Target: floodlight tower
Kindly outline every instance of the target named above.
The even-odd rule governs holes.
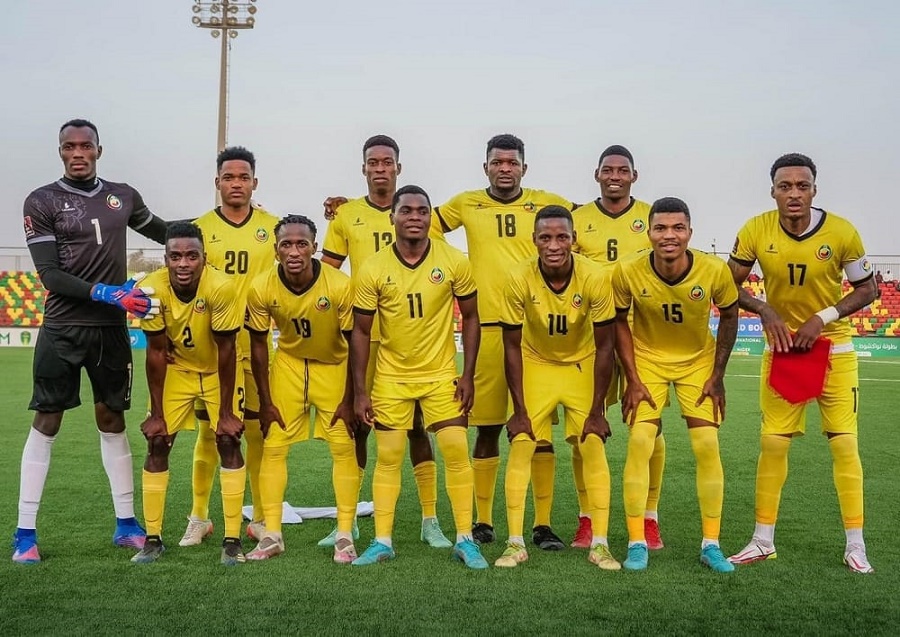
[[[209,1],[195,0],[192,9],[194,14],[192,21],[197,27],[209,29],[212,37],[221,39],[220,77],[217,149],[219,153],[225,148],[227,140],[228,108],[228,86],[230,39],[237,38],[240,30],[253,29],[255,22],[255,15],[257,11],[256,0],[227,0]]]

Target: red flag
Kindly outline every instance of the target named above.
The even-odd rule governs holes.
[[[827,371],[830,365],[831,340],[820,336],[808,351],[773,352],[768,382],[771,388],[786,400],[794,404],[804,403],[820,396],[823,392]]]

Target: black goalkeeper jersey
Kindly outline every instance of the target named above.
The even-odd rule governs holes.
[[[129,185],[98,180],[91,191],[82,191],[59,180],[34,190],[26,199],[24,205],[24,227],[26,242],[30,247],[42,242],[53,242],[56,246],[61,270],[92,284],[98,283],[121,285],[127,278],[126,232],[129,227],[138,230],[154,219],[139,193]],[[124,325],[125,313],[116,306],[48,292],[44,309],[44,323],[51,326],[74,325]]]

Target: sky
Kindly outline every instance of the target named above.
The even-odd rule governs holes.
[[[276,214],[303,213],[320,223],[320,245],[325,235],[321,201],[330,194],[362,196],[366,185],[360,171],[362,142],[375,133],[389,134],[401,144],[401,183],[423,185],[437,205],[458,192],[487,186],[482,167],[486,142],[493,134],[511,132],[525,140],[528,169],[523,185],[552,191],[581,203],[600,195],[592,174],[602,149],[620,143],[632,150],[639,175],[632,194],[645,201],[676,195],[689,203],[693,217],[693,246],[727,253],[740,226],[751,216],[771,208],[769,167],[780,154],[799,151],[812,156],[819,169],[817,205],[854,221],[871,256],[900,254],[889,188],[900,176],[900,37],[900,3],[895,0],[632,0],[519,0],[424,2],[420,0],[340,1],[259,0],[255,28],[232,41],[228,144],[248,146],[257,156],[258,200]],[[4,86],[1,170],[14,180],[0,209],[1,246],[24,246],[21,205],[28,192],[61,176],[57,130],[66,119],[83,116],[98,125],[104,150],[99,166],[100,178],[129,183],[140,191],[153,212],[166,219],[194,217],[213,207],[219,75],[219,42],[191,23],[192,0],[115,1],[111,0],[18,0],[4,3],[0,26],[0,86]],[[153,244],[132,233],[133,248]],[[464,235],[454,232],[450,240],[464,248]]]

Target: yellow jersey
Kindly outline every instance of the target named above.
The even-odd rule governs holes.
[[[780,224],[778,210],[772,210],[750,219],[739,232],[731,256],[736,262],[749,267],[758,261],[763,272],[766,300],[785,322],[790,330],[795,331],[817,312],[840,301],[844,266],[864,258],[865,252],[859,233],[849,221],[832,213],[823,211],[816,228],[801,237],[790,234]],[[851,339],[849,318],[845,317],[824,326],[821,334],[836,343],[849,343]],[[864,269],[868,274],[860,280],[866,280],[871,274],[871,265],[865,262]]]
[[[149,335],[159,334],[165,332],[169,340],[169,353],[174,359],[173,366],[184,370],[203,373],[218,373],[218,349],[214,339],[214,333],[235,333],[240,330],[245,308],[237,295],[231,278],[206,264],[203,269],[196,294],[188,301],[182,301],[173,292],[167,267],[152,272],[140,284],[155,289],[154,297],[160,299],[160,314],[141,319],[141,329]]]
[[[714,356],[715,340],[709,330],[709,320],[711,303],[724,310],[738,302],[738,291],[726,262],[715,256],[696,250],[687,250],[690,263],[687,271],[675,281],[666,280],[657,273],[652,260],[653,250],[645,250],[616,264],[613,276],[613,289],[616,311],[632,310],[634,322],[631,326],[635,356],[658,365],[675,364],[690,364],[709,356]]]
[[[498,325],[504,296],[504,287],[510,268],[537,253],[532,240],[535,216],[540,209],[549,205],[559,205],[571,210],[575,207],[573,203],[557,195],[540,190],[524,188],[519,197],[511,201],[502,201],[493,197],[487,188],[460,193],[435,210],[436,219],[432,219],[431,230],[436,237],[460,227],[465,229],[468,254],[472,264],[479,293],[478,298],[479,315],[482,325]]]
[[[409,264],[402,260],[395,245],[378,253],[364,263],[355,282],[354,310],[363,314],[377,315],[381,322],[381,343],[377,353],[376,375],[394,382],[425,382],[446,380],[457,377],[455,360],[456,352],[453,329],[453,297],[464,300],[476,295],[476,286],[469,261],[463,253],[442,241],[430,240],[426,252],[416,264]]]
[[[511,272],[506,286],[505,301],[501,316],[501,325],[506,329],[522,328],[522,358],[546,363],[573,364],[586,360],[595,354],[594,327],[612,322],[616,318],[609,276],[605,268],[580,255],[572,254],[573,268],[569,280],[561,290],[554,290],[549,286],[541,269],[539,259],[533,257],[516,266]]]
[[[304,290],[295,293],[285,282],[282,265],[277,265],[254,279],[248,296],[245,326],[249,332],[267,333],[273,320],[279,332],[278,347],[275,356],[288,356],[298,359],[309,359],[328,364],[337,364],[346,360],[348,353],[347,341],[343,333],[352,330],[352,288],[349,277],[335,268],[325,266],[318,260],[312,259],[313,279]]]
[[[253,207],[250,214],[241,224],[235,224],[225,218],[217,208],[204,214],[193,222],[203,231],[207,263],[231,278],[241,306],[245,304],[251,281],[259,274],[270,269],[275,260],[275,243],[274,228],[279,218],[259,208]],[[242,330],[238,337],[239,358],[249,358],[249,334]]]
[[[573,211],[574,228],[576,233],[576,242],[572,249],[593,261],[604,264],[612,264],[637,252],[651,247],[648,234],[650,204],[633,198],[627,209],[616,215],[611,214],[602,207],[598,199],[582,206]]]

